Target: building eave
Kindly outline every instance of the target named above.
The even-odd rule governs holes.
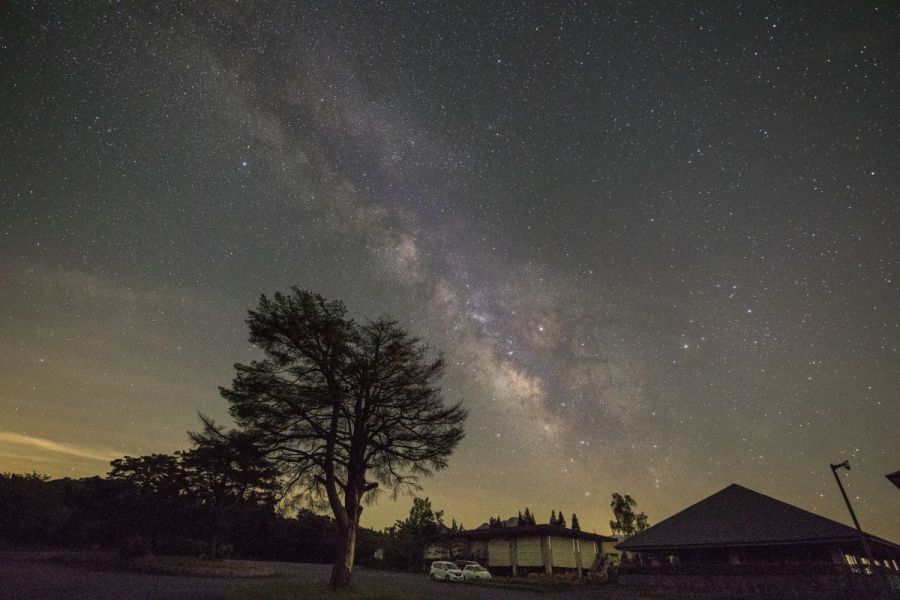
[[[589,541],[604,542],[617,542],[616,538],[593,533],[547,525],[535,525],[537,526],[514,527],[504,527],[469,530],[456,534],[455,537],[463,537],[473,539],[505,539],[535,536],[544,536],[548,535]]]

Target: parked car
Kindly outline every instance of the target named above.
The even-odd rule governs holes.
[[[458,561],[454,561],[460,569],[464,569],[465,567],[469,565],[482,566],[481,564],[476,561],[470,560],[456,560]]]
[[[431,579],[436,581],[440,580],[447,581],[463,581],[463,573],[456,564],[446,561],[436,561],[431,564],[430,575]]]
[[[477,564],[470,564],[465,566],[462,572],[464,580],[469,581],[474,581],[484,579],[491,579],[491,575],[489,571],[482,566],[476,563]]]

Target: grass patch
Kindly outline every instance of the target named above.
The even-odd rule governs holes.
[[[252,561],[203,559],[194,557],[170,556],[137,558],[118,561],[118,566],[123,569],[148,573],[200,577],[251,578],[275,577],[281,573],[269,563]]]
[[[274,578],[254,581],[243,581],[237,586],[231,589],[225,597],[229,600],[246,600],[250,598],[259,598],[267,600],[296,600],[300,598],[305,598],[321,600],[419,600],[423,598],[421,592],[399,589],[395,585],[388,588],[381,588],[368,584],[364,586],[357,583],[356,588],[346,591],[337,592],[332,590],[324,583],[316,584],[305,582],[290,578]]]
[[[526,591],[538,593],[552,593],[586,589],[593,586],[586,580],[573,580],[548,578],[502,577],[496,577],[490,580],[482,580],[471,583],[480,587]]]
[[[17,553],[13,559],[75,566],[90,569],[140,572],[141,573],[201,577],[246,578],[274,577],[281,574],[272,563],[240,560],[215,560],[184,556],[152,556],[129,558],[124,558],[113,552],[87,551],[42,551]]]

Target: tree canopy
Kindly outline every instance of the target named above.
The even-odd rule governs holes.
[[[390,534],[396,533],[401,534],[406,534],[423,537],[434,536],[442,532],[445,527],[443,519],[444,510],[434,511],[429,498],[414,497],[410,512],[407,518],[403,520],[398,520],[385,531]]]
[[[637,505],[636,500],[626,494],[624,496],[618,493],[613,493],[610,505],[615,519],[610,521],[610,527],[613,534],[618,535],[630,536],[649,527],[649,523],[647,515],[643,512],[635,514],[634,509]]]

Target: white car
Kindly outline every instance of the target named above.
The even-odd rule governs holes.
[[[463,581],[463,573],[456,564],[446,561],[436,561],[431,564],[430,575],[431,579],[435,581],[441,580],[446,581]]]
[[[489,571],[479,564],[467,564],[462,571],[464,580],[469,581],[475,581],[483,579],[491,579],[491,575]]]

